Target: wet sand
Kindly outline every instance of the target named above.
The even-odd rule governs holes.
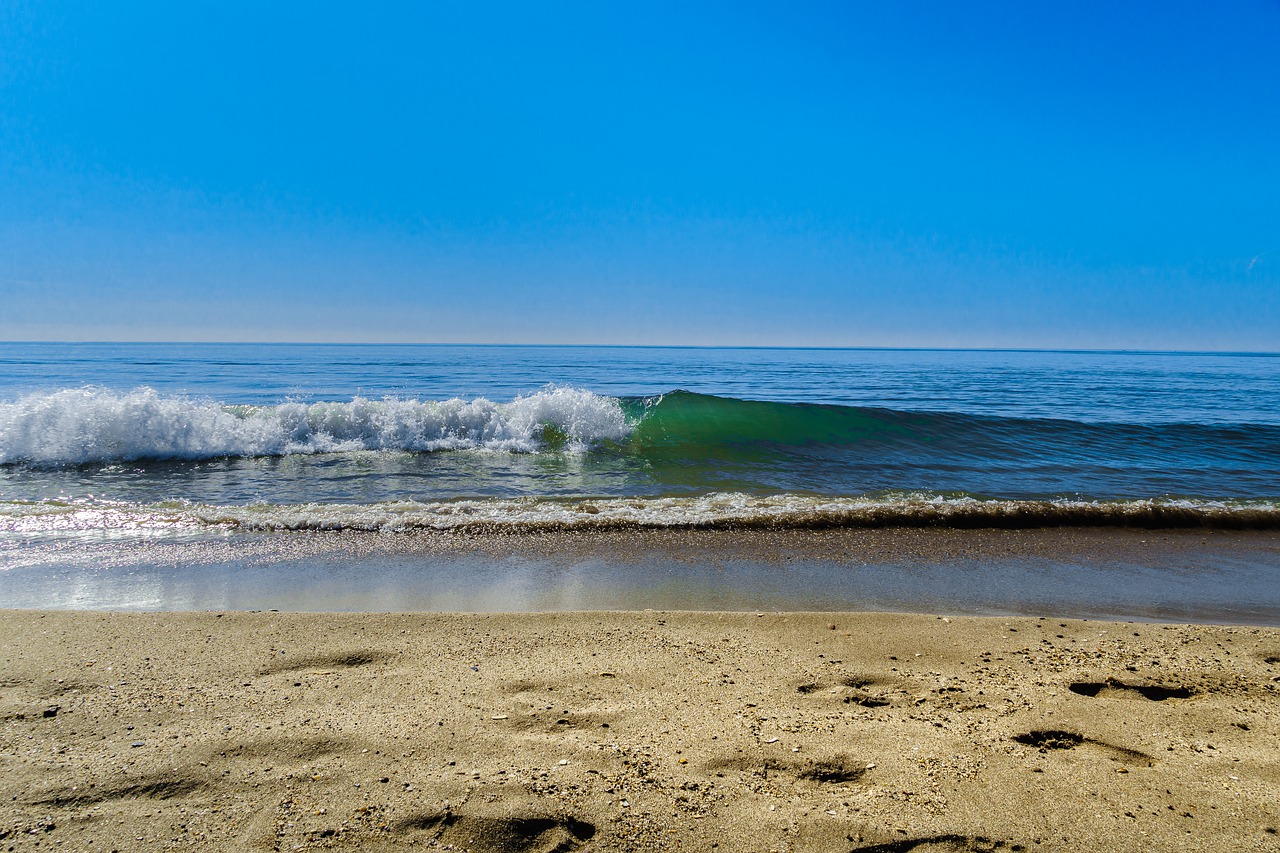
[[[1279,850],[1280,834],[1280,630],[1272,628],[895,614],[622,612],[520,614],[119,613],[0,611],[0,751],[1,843],[5,848],[104,850],[220,849],[243,850],[451,848],[496,851],[641,850]]]
[[[953,615],[1034,615],[1280,626],[1280,531],[1146,530],[1129,528],[889,529],[761,530],[654,529],[481,534],[310,532],[256,533],[178,531],[123,541],[109,534],[0,543],[0,604],[15,608],[184,611],[277,609],[300,611],[399,612],[513,612],[644,609],[926,612]]]

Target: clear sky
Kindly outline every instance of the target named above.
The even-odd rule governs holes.
[[[1280,350],[1280,1],[1203,2],[551,3],[109,3],[11,0],[0,5],[0,338],[14,340],[234,340],[1034,347]]]

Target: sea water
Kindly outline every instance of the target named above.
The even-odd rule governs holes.
[[[1030,527],[1064,525],[1275,529],[1280,526],[1280,356],[1264,354],[576,347],[182,344],[32,344],[0,343],[0,570],[73,565],[106,540],[127,551],[128,543],[305,531],[413,532],[590,530],[606,528],[822,528],[852,526]],[[16,574],[0,580],[0,593],[15,595]]]

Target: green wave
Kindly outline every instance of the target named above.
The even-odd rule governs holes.
[[[768,442],[773,444],[799,446],[814,444],[848,445],[895,434],[906,435],[909,431],[905,425],[893,423],[879,410],[830,405],[752,401],[675,391],[658,397],[624,400],[624,408],[631,419],[638,421],[629,442],[638,449],[680,445],[712,445]]]

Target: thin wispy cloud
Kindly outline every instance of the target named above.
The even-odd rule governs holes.
[[[1246,268],[1246,272],[1252,271],[1261,258],[1272,253],[1275,250],[1267,250],[1256,255],[1252,258]]]

